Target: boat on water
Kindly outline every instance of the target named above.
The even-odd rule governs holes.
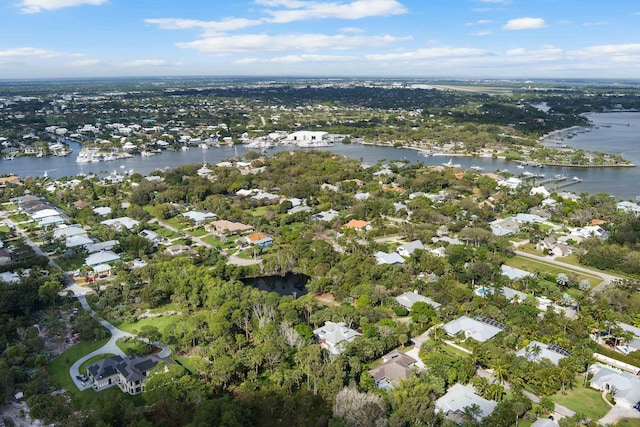
[[[516,168],[520,169],[524,169],[525,167],[526,166],[519,164],[521,165],[517,165]]]
[[[448,162],[444,163],[442,163],[443,166],[451,168],[459,168],[462,166],[459,164],[453,164],[452,162],[452,158],[450,158]]]
[[[207,144],[203,143],[201,145],[200,143],[200,148],[204,150],[208,149],[210,147]]]
[[[575,182],[581,182],[584,180],[580,178],[576,176],[575,176],[571,179]]]
[[[554,179],[559,180],[563,180],[567,178],[565,175],[560,174],[556,174],[555,176],[554,174]]]
[[[157,153],[150,151],[142,151],[141,154],[142,157],[150,157],[155,155]]]
[[[188,151],[190,148],[187,146],[182,146],[181,149],[183,151]]]
[[[480,166],[476,165],[472,166],[471,165],[470,170],[472,170],[478,172],[480,172],[484,170],[484,168]]]

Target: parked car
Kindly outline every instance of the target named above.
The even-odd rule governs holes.
[[[614,348],[615,347],[615,343],[611,340],[607,340],[606,339],[605,344],[611,348]]]

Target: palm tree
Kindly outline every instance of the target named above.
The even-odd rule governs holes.
[[[573,380],[575,376],[575,373],[572,368],[570,364],[566,362],[563,362],[567,359],[560,360],[560,365],[559,369],[557,373],[559,378],[561,382],[562,390],[562,394],[565,395],[567,394],[565,388],[568,383],[571,389],[573,385]]]
[[[478,395],[482,397],[486,398],[490,395],[489,393],[490,385],[487,379],[483,377],[479,377],[472,380],[472,383]]]
[[[496,380],[502,385],[507,380],[509,373],[509,364],[505,359],[499,358],[493,367],[493,372],[492,377]]]
[[[503,397],[505,393],[505,389],[502,385],[494,383],[490,385],[489,390],[489,395],[491,399],[497,401],[497,402],[501,402]]]
[[[542,348],[536,343],[531,346],[527,347],[526,354],[528,359],[533,361],[537,361],[542,351]]]

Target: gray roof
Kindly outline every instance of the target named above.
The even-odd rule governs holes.
[[[85,260],[86,265],[91,266],[112,262],[120,259],[120,255],[117,254],[111,251],[102,251],[89,255]]]
[[[533,427],[558,427],[558,425],[553,419],[547,418],[539,418],[530,426]]]
[[[454,336],[460,332],[464,332],[466,337],[470,337],[479,342],[484,342],[492,338],[504,329],[499,328],[501,327],[493,326],[484,322],[464,316],[461,317],[442,326],[449,335]]]
[[[54,238],[60,238],[64,237],[67,238],[76,235],[87,235],[87,231],[79,226],[70,225],[66,227],[57,229],[53,231]]]
[[[109,241],[93,243],[84,246],[88,253],[90,254],[102,251],[107,251],[113,249],[113,247],[119,244],[119,240],[109,240]]]
[[[537,362],[543,359],[548,359],[557,366],[558,366],[561,359],[568,357],[568,351],[556,346],[542,343],[534,340],[527,345],[516,352],[516,355],[520,357],[524,357],[528,360]],[[540,352],[537,356],[531,353],[535,345],[540,348]]]
[[[534,274],[517,268],[508,266],[503,264],[501,267],[502,275],[506,276],[511,280],[520,280],[527,277],[534,277]]]
[[[400,380],[408,378],[412,371],[416,369],[415,365],[416,360],[410,356],[395,350],[390,353],[382,357],[384,361],[383,363],[375,368],[368,371],[374,379],[378,387],[388,389],[393,387],[399,385]]]
[[[73,235],[66,238],[66,242],[65,243],[66,247],[74,247],[81,246],[94,243],[93,240],[92,240],[85,235],[81,235],[79,234],[77,235]]]
[[[414,291],[415,292],[406,292],[402,294],[395,297],[396,301],[401,305],[409,309],[417,302],[424,302],[437,309],[442,305],[440,304]]]
[[[617,402],[625,404],[625,406],[633,406],[640,401],[640,378],[630,373],[622,371],[619,372],[607,367],[604,367],[595,373],[591,381],[591,386],[602,390],[606,385],[615,387],[616,392],[614,396]]]
[[[410,242],[403,245],[397,248],[396,251],[401,254],[404,253],[411,254],[416,250],[423,250],[425,249],[421,241],[420,240],[416,240],[411,242]]]
[[[131,229],[139,224],[139,221],[133,219],[128,217],[118,217],[120,218],[111,219],[103,221],[101,223],[109,226],[122,227],[127,229]]]
[[[445,417],[453,415],[457,413],[464,413],[464,408],[469,407],[475,404],[479,406],[481,413],[478,415],[477,422],[488,416],[492,413],[497,405],[497,402],[485,399],[475,393],[470,389],[458,383],[450,387],[446,394],[436,400],[435,405],[436,410],[441,411]]]
[[[388,264],[392,265],[397,264],[403,264],[405,261],[401,256],[396,253],[387,253],[379,251],[373,254],[378,264]]]
[[[360,334],[356,331],[347,327],[345,323],[341,322],[337,323],[327,321],[324,326],[313,331],[314,333],[320,340],[324,342],[332,354],[338,354],[342,351],[337,345],[344,341],[351,342]]]
[[[87,369],[88,373],[96,380],[109,377],[120,373],[128,382],[133,382],[142,380],[146,377],[146,373],[163,360],[156,355],[148,355],[150,356],[132,357],[128,357],[124,358],[120,356],[114,356],[103,359],[91,365]]]
[[[315,221],[313,220],[329,222],[338,217],[339,213],[338,211],[331,209],[330,210],[321,212],[315,214],[310,216],[310,220]]]

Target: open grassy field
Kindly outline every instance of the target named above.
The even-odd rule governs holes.
[[[150,317],[141,319],[133,323],[122,323],[116,326],[120,329],[132,333],[141,329],[141,327],[147,325],[156,327],[164,336],[167,336],[179,320],[181,316],[160,316],[156,317]]]
[[[577,375],[575,380],[576,386],[572,389],[567,389],[567,396],[559,392],[552,396],[554,402],[567,407],[578,413],[581,413],[593,420],[599,419],[609,412],[610,406],[602,400],[601,393],[595,389],[582,387],[583,379],[581,375]]]
[[[519,256],[514,257],[509,259],[504,263],[510,266],[534,273],[546,273],[555,276],[559,273],[570,273],[574,271],[569,268],[564,268],[530,259]],[[592,287],[600,284],[602,280],[598,277],[576,272],[579,281],[585,279],[591,283]]]

